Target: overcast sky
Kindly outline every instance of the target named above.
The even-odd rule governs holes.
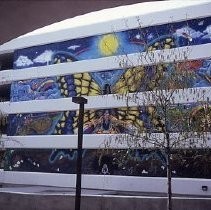
[[[0,44],[1,44],[14,38],[21,35],[52,23],[56,22],[79,15],[98,10],[117,6],[130,4],[143,2],[147,0],[0,0],[0,27],[1,31],[0,36]]]

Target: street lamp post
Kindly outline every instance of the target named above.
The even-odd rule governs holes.
[[[81,178],[82,160],[82,152],[83,134],[83,127],[84,109],[84,104],[86,104],[88,100],[83,97],[72,97],[72,102],[80,105],[79,108],[78,126],[78,139],[77,156],[77,162],[76,175],[77,173],[76,180],[76,187],[75,204],[75,210],[80,210],[81,196]]]

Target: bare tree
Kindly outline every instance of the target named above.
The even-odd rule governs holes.
[[[167,39],[160,43],[154,43],[157,45],[146,49],[146,53],[139,53],[135,59],[136,63],[134,65],[134,59],[127,55],[119,57],[121,68],[126,70],[120,81],[126,88],[117,90],[120,94],[116,97],[127,100],[127,110],[131,110],[130,102],[135,102],[140,107],[147,107],[150,120],[150,126],[146,127],[141,120],[135,122],[129,118],[125,121],[135,126],[133,130],[128,136],[121,136],[116,139],[119,143],[123,137],[131,148],[150,147],[158,148],[165,151],[166,155],[168,188],[167,196],[168,198],[167,209],[172,210],[172,165],[171,160],[172,151],[179,148],[196,148],[207,147],[208,136],[211,129],[211,108],[210,104],[211,88],[191,88],[191,83],[195,78],[193,63],[198,61],[190,61],[188,56],[190,52],[188,46],[184,49],[175,48],[174,50],[169,50],[172,40]],[[198,110],[199,116],[193,114],[195,110]]]

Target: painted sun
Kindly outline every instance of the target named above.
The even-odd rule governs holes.
[[[109,56],[115,54],[117,51],[119,47],[119,42],[117,36],[114,34],[106,34],[108,35],[104,35],[100,40],[99,43],[99,47],[101,54],[105,56]]]

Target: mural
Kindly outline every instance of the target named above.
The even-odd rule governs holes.
[[[100,174],[104,175],[111,174],[116,175],[139,176],[145,176],[166,177],[166,156],[164,151],[160,150],[132,150],[109,150],[109,152],[97,150],[83,150],[83,156],[82,173],[87,174]],[[7,158],[7,170],[43,172],[54,173],[76,173],[76,164],[77,150],[60,150],[60,149],[51,151],[46,149],[40,150],[11,150]],[[176,177],[209,178],[211,177],[211,150],[200,149],[202,150],[183,150],[175,151],[172,155],[172,176]]]
[[[132,67],[128,69],[108,70],[109,71],[81,73],[57,77],[53,77],[14,82],[11,88],[11,101],[19,101],[43,99],[52,99],[64,97],[81,96],[91,96],[118,93],[117,94],[133,93],[139,91],[153,90],[158,88],[162,88],[162,85],[167,85],[174,88],[180,88],[180,84],[184,81],[170,81],[169,78],[176,72],[183,73],[188,71],[185,80],[186,87],[207,87],[211,86],[211,59],[204,60],[186,61],[175,64],[161,64],[149,66],[144,66]],[[15,52],[14,69],[18,70],[27,67],[48,65],[69,62],[75,62],[82,60],[93,59],[107,56],[118,55],[121,62],[121,55],[139,52],[153,51],[159,49],[167,49],[186,46],[205,44],[211,42],[211,17],[206,18],[191,20],[181,22],[135,29],[119,32],[61,42],[19,50]],[[159,133],[162,129],[162,119],[159,118],[159,111],[152,106],[147,107],[131,107],[101,110],[89,110],[85,112],[85,116],[84,133],[90,134],[95,133],[99,134],[108,133],[131,133],[134,129],[143,130],[151,130]],[[78,113],[71,111],[56,113],[47,113],[14,115],[9,117],[10,124],[8,130],[8,135],[17,135],[72,134],[77,133],[77,119]],[[75,169],[75,161],[77,153],[73,150],[60,150],[56,149],[52,151],[41,150],[10,151],[10,155],[8,155],[8,170],[19,170],[52,172],[73,173]],[[106,155],[102,155],[102,151],[83,150],[86,161],[84,164],[84,173],[105,173],[124,174],[129,175],[129,172],[124,172],[124,167],[127,168],[127,164],[122,162],[122,168],[116,162],[127,151],[114,151]],[[160,170],[151,174],[145,169],[135,172],[134,165],[138,156],[139,165],[143,164],[145,160],[155,159],[165,172],[165,155],[162,151],[139,150],[135,150],[128,161],[132,163],[130,175],[144,175],[143,170],[147,171],[148,175],[157,176],[163,176]],[[175,107],[170,108],[175,112],[179,110],[185,110],[195,116],[202,111],[200,104],[187,104],[182,109]],[[165,80],[165,84],[161,83]]]

